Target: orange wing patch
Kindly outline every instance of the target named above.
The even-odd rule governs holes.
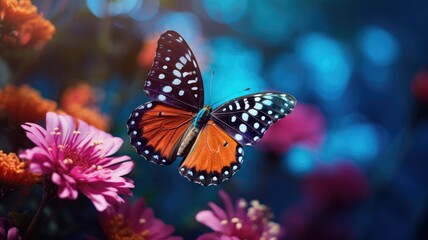
[[[168,165],[172,163],[176,158],[176,154],[180,143],[184,133],[190,125],[191,121],[194,117],[194,113],[188,112],[177,108],[171,107],[156,101],[143,104],[132,112],[127,124],[128,124],[128,134],[131,140],[131,143],[140,155],[144,157],[148,160],[157,164]]]
[[[216,185],[231,177],[239,169],[243,159],[243,151],[242,146],[216,125],[213,121],[209,120],[207,124],[202,129],[197,139],[189,152],[180,165],[179,170],[180,174],[192,181],[204,185]]]

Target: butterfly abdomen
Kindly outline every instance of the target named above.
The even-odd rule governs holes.
[[[178,150],[177,154],[178,156],[182,156],[186,155],[186,154],[195,141],[201,129],[195,126],[193,124],[186,132]]]
[[[189,128],[184,135],[184,136],[177,153],[178,156],[185,156],[188,151],[191,147],[195,141],[199,133],[202,128],[208,121],[211,112],[211,108],[210,106],[206,106],[200,110],[194,120],[192,124]]]

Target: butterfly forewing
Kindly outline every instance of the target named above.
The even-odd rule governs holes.
[[[160,36],[153,65],[145,83],[144,89],[151,99],[157,100],[188,111],[197,112],[203,107],[204,99],[204,94],[202,78],[195,56],[184,39],[177,33],[173,31],[167,31]]]
[[[193,113],[169,106],[160,102],[155,101],[144,104],[134,110],[131,115],[127,123],[128,127],[128,134],[131,140],[131,143],[139,154],[155,164],[167,165],[171,164],[176,158],[176,154],[180,143],[184,133],[190,125],[194,115]]]
[[[234,99],[223,104],[214,110],[212,114],[212,120],[237,141],[242,144],[251,145],[258,141],[263,136],[265,132],[273,123],[291,113],[295,106],[296,100],[292,95],[281,93],[258,93],[244,96]]]

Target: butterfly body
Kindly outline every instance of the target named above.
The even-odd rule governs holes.
[[[251,145],[261,139],[265,132],[273,123],[289,114],[294,108],[296,100],[292,95],[274,92],[265,92],[238,97],[227,102],[214,109],[208,105],[204,105],[203,83],[200,71],[195,57],[188,45],[178,33],[171,31],[166,31],[159,39],[154,63],[145,83],[144,90],[154,101],[143,104],[132,112],[128,122],[128,133],[132,144],[140,155],[152,162],[161,165],[169,165],[179,156],[183,158],[179,166],[179,173],[193,182],[203,185],[216,185],[231,177],[240,167],[243,161],[243,150],[242,145]]]
[[[177,153],[177,156],[184,156],[195,141],[200,131],[205,125],[208,122],[212,108],[208,105],[206,106],[200,110],[194,119],[192,125],[188,128],[183,136],[183,140],[181,141],[180,146]]]

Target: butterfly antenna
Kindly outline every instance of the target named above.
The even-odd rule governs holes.
[[[214,76],[214,70],[212,70],[211,73],[210,85],[209,90],[210,94],[209,92],[209,105],[212,105],[210,104],[212,97],[212,83]]]
[[[233,93],[230,95],[222,98],[211,105],[211,107],[212,105],[214,109],[215,108],[214,106],[220,102],[222,102],[226,99],[230,98],[232,96],[239,94],[243,92],[249,91],[250,89],[251,88],[248,88],[241,90],[237,92]]]

